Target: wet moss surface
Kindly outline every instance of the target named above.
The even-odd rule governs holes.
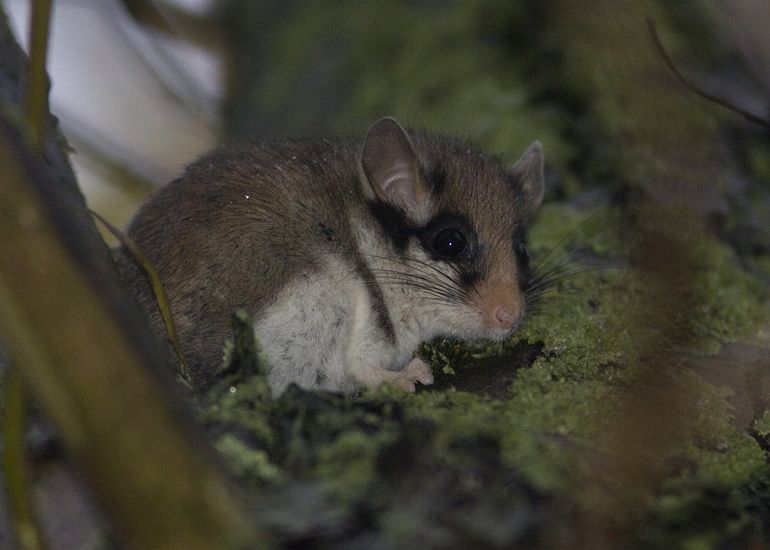
[[[510,341],[494,345],[448,341],[427,342],[419,351],[432,362],[437,384],[411,395],[386,387],[354,397],[292,389],[275,401],[268,394],[260,367],[232,367],[211,390],[197,399],[200,416],[227,464],[254,496],[256,513],[288,546],[311,542],[319,547],[502,547],[585,542],[593,528],[631,546],[711,548],[734,544],[770,543],[770,419],[766,353],[770,345],[770,266],[765,228],[759,222],[767,208],[767,136],[750,135],[748,153],[731,157],[731,178],[744,178],[745,186],[718,185],[723,222],[717,230],[695,234],[686,241],[699,273],[687,293],[686,317],[688,340],[678,349],[669,347],[655,365],[682,393],[682,411],[650,416],[650,422],[675,423],[675,441],[656,448],[619,447],[611,434],[622,430],[627,403],[641,393],[637,365],[645,356],[638,342],[653,341],[660,326],[640,324],[634,310],[654,304],[656,287],[633,269],[635,203],[641,182],[652,175],[642,160],[635,165],[616,140],[619,135],[636,135],[636,152],[656,121],[637,122],[589,86],[579,87],[583,42],[559,45],[543,28],[548,15],[533,3],[460,3],[439,9],[429,2],[383,4],[376,14],[346,2],[342,20],[318,1],[277,12],[274,31],[261,39],[276,48],[263,61],[262,81],[240,90],[283,121],[286,133],[318,130],[304,123],[317,119],[320,130],[361,132],[370,121],[388,113],[431,129],[466,134],[512,161],[532,139],[542,139],[549,157],[549,196],[528,234],[536,272],[551,279],[550,290],[533,305],[525,326]],[[336,99],[323,118],[278,116],[291,107],[305,113],[308,67],[320,61],[326,63],[321,92]],[[741,122],[716,118],[704,109],[687,107],[683,122],[731,148]],[[644,464],[650,478],[633,486],[634,504],[611,509],[607,503],[621,502],[635,464]],[[290,35],[311,41],[313,48],[274,38]],[[628,469],[601,471],[597,464],[623,464],[628,453]],[[266,120],[260,111],[244,122]]]

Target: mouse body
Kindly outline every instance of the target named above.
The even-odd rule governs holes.
[[[465,142],[420,132],[407,132],[391,117],[375,122],[363,141],[322,139],[275,142],[221,148],[190,165],[182,176],[161,189],[139,210],[127,232],[154,265],[165,288],[183,350],[198,384],[205,384],[221,364],[223,344],[229,334],[231,313],[242,308],[253,316],[255,334],[272,367],[268,377],[273,394],[278,395],[292,382],[304,388],[350,392],[388,382],[413,392],[416,383],[430,384],[433,380],[429,365],[414,355],[420,343],[440,335],[465,339],[504,339],[514,332],[524,317],[528,260],[523,234],[543,197],[543,153],[536,141],[510,169]],[[132,293],[147,312],[153,327],[161,334],[166,333],[148,282],[125,249],[117,250],[118,263]]]

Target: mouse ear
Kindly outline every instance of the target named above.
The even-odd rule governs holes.
[[[421,212],[427,201],[428,194],[420,176],[420,165],[408,135],[394,118],[387,117],[379,120],[370,129],[366,138],[361,157],[360,164],[363,174],[365,195],[371,199],[378,198],[404,211],[415,221],[422,217]]]
[[[544,194],[544,158],[542,144],[536,140],[522,155],[516,163],[509,169],[509,173],[523,198],[523,215],[527,220],[533,216],[541,204]]]

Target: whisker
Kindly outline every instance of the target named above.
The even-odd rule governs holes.
[[[547,260],[540,260],[533,266],[532,271],[534,273],[541,273],[548,270],[556,268],[571,263],[573,260],[570,253],[566,253],[564,256],[560,257],[555,256]]]
[[[393,258],[369,254],[367,257],[398,265],[403,262],[409,265],[417,273],[394,269],[372,268],[373,273],[379,273],[384,275],[397,276],[403,281],[407,279],[418,280],[427,285],[438,287],[443,295],[447,297],[448,301],[465,303],[470,301],[469,291],[458,282],[460,271],[458,267],[450,263],[442,264],[448,266],[451,271],[456,274],[457,278],[445,272],[437,266],[418,258],[407,257]],[[427,287],[412,285],[416,289],[427,290]]]
[[[441,298],[447,302],[464,303],[463,297],[456,292],[454,288],[444,285],[436,285],[431,281],[424,281],[418,278],[417,279],[404,276],[394,275],[386,276],[384,280],[390,284],[396,285],[407,286],[423,291],[423,293],[432,295]]]
[[[549,257],[552,254],[557,250],[563,247],[564,243],[568,238],[573,236],[598,214],[600,211],[601,207],[597,207],[571,229],[560,238],[555,245],[548,250],[541,260],[541,262],[545,262]]]

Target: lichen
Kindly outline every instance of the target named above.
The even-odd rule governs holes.
[[[721,344],[741,340],[741,341],[761,343],[761,332],[770,322],[770,293],[766,286],[740,266],[739,261],[734,251],[714,239],[694,244],[702,261],[703,276],[697,297],[701,305],[699,311],[700,315],[692,319],[693,327],[706,346],[712,341]],[[718,345],[710,347],[713,352],[718,351]]]
[[[316,466],[311,470],[313,475],[325,480],[329,483],[328,488],[332,494],[347,501],[351,501],[363,497],[370,489],[377,478],[376,461],[379,449],[394,440],[396,434],[388,430],[381,430],[376,438],[361,431],[354,430],[345,432],[325,446],[318,453]]]
[[[215,441],[214,445],[224,458],[233,474],[242,481],[259,485],[267,483],[275,484],[284,481],[285,472],[271,462],[267,453],[264,449],[253,448],[229,432]]]
[[[322,75],[322,97],[335,96],[335,106],[320,124],[321,129],[358,132],[379,116],[391,113],[409,123],[472,137],[510,161],[535,137],[544,142],[555,189],[528,230],[534,273],[554,275],[551,290],[533,304],[523,328],[509,341],[492,344],[440,340],[422,345],[420,353],[432,361],[437,385],[409,395],[389,386],[348,397],[292,388],[275,402],[265,398],[263,373],[237,380],[201,400],[203,421],[217,434],[215,442],[240,478],[270,485],[284,515],[264,520],[298,540],[373,545],[450,546],[459,542],[503,547],[536,539],[548,529],[567,529],[545,511],[551,505],[591,515],[590,504],[604,495],[592,485],[586,498],[576,493],[587,488],[581,478],[612,450],[606,434],[623,426],[617,421],[633,393],[640,343],[660,328],[643,324],[638,308],[656,303],[655,287],[631,269],[628,257],[636,238],[630,189],[655,172],[654,163],[629,163],[615,141],[626,132],[655,137],[655,120],[634,120],[634,113],[604,100],[592,79],[582,80],[580,43],[559,63],[534,65],[512,35],[519,32],[533,41],[527,47],[548,49],[532,35],[538,13],[531,3],[484,2],[450,4],[431,13],[431,26],[422,25],[425,7],[421,2],[378,4],[377,11],[350,1],[333,10],[318,1],[285,11],[263,42],[275,46],[250,100],[287,118],[287,129],[303,131],[308,112],[307,74]],[[686,350],[671,350],[656,367],[683,392],[682,438],[650,459],[662,466],[664,479],[656,489],[642,487],[644,508],[630,537],[636,544],[657,547],[710,548],[735,542],[750,529],[767,532],[770,520],[759,505],[768,502],[770,412],[756,417],[752,434],[734,422],[733,391],[704,379],[701,363],[734,342],[770,346],[770,261],[759,245],[740,250],[739,239],[703,233],[688,242],[697,272],[688,293]],[[687,101],[681,105],[682,121],[713,136],[717,124]],[[764,148],[753,146],[746,168],[760,177],[768,170]],[[731,210],[726,228],[745,226],[744,217],[762,209]],[[329,513],[317,522],[309,522],[303,504]],[[479,382],[486,372],[496,373],[497,383]],[[533,91],[532,74],[548,84]],[[532,99],[545,88],[550,101]],[[640,93],[629,84],[625,98]],[[233,431],[238,437],[222,436],[218,430]],[[356,75],[342,85],[342,75]]]
[[[763,415],[755,421],[754,425],[754,429],[759,436],[767,439],[770,435],[770,409],[764,411]]]

